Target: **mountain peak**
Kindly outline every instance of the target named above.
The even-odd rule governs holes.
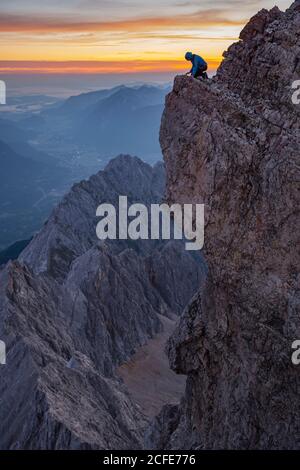
[[[139,159],[128,155],[120,155],[111,161],[105,168],[90,178],[74,185],[71,190],[63,199],[55,209],[47,222],[21,255],[20,259],[30,265],[35,272],[51,271],[56,277],[65,276],[73,260],[97,243],[96,230],[96,209],[102,202],[116,204],[120,195],[128,195],[136,201],[157,202],[161,199],[164,188],[164,171],[162,167],[159,173],[150,166]]]
[[[143,436],[148,420],[144,413],[158,409],[173,395],[182,396],[185,380],[168,370],[163,350],[165,327],[173,329],[175,316],[179,314],[204,277],[205,271],[200,256],[190,256],[181,241],[99,241],[96,236],[96,209],[102,202],[116,204],[120,195],[128,195],[128,200],[147,204],[161,201],[164,185],[164,167],[160,163],[153,168],[136,157],[121,154],[93,177],[74,186],[54,211],[40,232],[34,238],[17,260],[9,263],[0,270],[0,338],[6,343],[8,354],[6,367],[1,372],[0,392],[4,405],[0,411],[0,448],[55,449],[135,449],[143,447]],[[154,344],[147,349],[147,357],[155,359],[154,373],[160,376],[160,396],[140,379],[137,398],[137,385],[133,384],[132,397],[118,375],[119,365],[129,381],[131,370],[125,364],[135,360],[135,353],[146,347],[151,340]],[[22,410],[22,414],[8,412],[14,407]],[[150,404],[142,409],[145,393]]]

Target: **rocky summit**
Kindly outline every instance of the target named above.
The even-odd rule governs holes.
[[[241,33],[239,41],[228,49],[216,76],[212,80],[202,81],[180,76],[176,78],[173,91],[167,97],[160,137],[167,173],[167,201],[205,203],[206,213],[205,251],[209,272],[205,285],[194,297],[181,318],[176,331],[168,342],[168,353],[172,370],[188,376],[185,398],[179,407],[165,407],[147,435],[153,447],[197,449],[294,449],[300,447],[300,403],[299,396],[300,378],[299,369],[291,361],[293,340],[300,338],[299,251],[299,187],[300,107],[292,103],[292,83],[300,78],[300,2],[296,1],[284,14],[277,8],[261,11],[251,19]]]
[[[148,423],[147,409],[151,409],[155,396],[147,394],[147,408],[140,399],[147,384],[140,384],[137,395],[135,383],[127,389],[117,369],[130,361],[139,371],[142,363],[135,357],[153,341],[157,356],[165,326],[173,326],[175,318],[196,291],[206,271],[200,257],[188,254],[182,241],[99,241],[96,236],[96,207],[103,202],[114,204],[120,194],[127,194],[132,202],[158,203],[163,196],[165,177],[163,163],[151,167],[137,158],[123,155],[111,161],[104,171],[74,186],[55,210],[44,226],[17,260],[6,265],[0,272],[0,339],[6,342],[7,351],[6,366],[1,364],[0,449],[137,449],[143,447],[144,431]],[[168,397],[176,392],[179,400],[185,383],[170,370],[166,378],[160,377],[160,394]],[[161,375],[163,361],[156,359],[155,373]],[[131,374],[126,370],[126,379],[132,384]],[[147,353],[151,360],[150,346]],[[160,349],[163,354],[163,343]]]

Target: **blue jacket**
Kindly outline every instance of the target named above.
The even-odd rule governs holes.
[[[188,54],[187,52],[186,58],[191,61],[193,65],[190,71],[190,72],[194,77],[200,68],[201,69],[207,67],[207,63],[206,62],[201,56],[194,54]]]

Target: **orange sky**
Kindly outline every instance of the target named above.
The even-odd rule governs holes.
[[[238,39],[239,33],[246,21],[263,6],[269,7],[273,6],[273,0],[240,2],[236,0],[194,1],[166,0],[55,0],[45,3],[35,0],[0,0],[0,74],[13,73],[100,73],[156,72],[177,71],[186,69],[187,65],[183,58],[186,50],[191,50],[204,56],[208,62],[211,69],[216,69],[222,57],[222,53],[230,44]],[[276,3],[283,9],[289,5],[289,1],[281,0]]]

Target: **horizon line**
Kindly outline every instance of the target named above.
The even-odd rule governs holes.
[[[66,61],[54,60],[0,60],[0,74],[4,75],[13,74],[71,74],[75,73],[82,74],[120,74],[125,73],[129,74],[140,73],[170,73],[185,70],[187,67],[182,59],[174,59],[161,61],[159,60],[140,60],[109,61],[93,60],[70,60]],[[216,70],[223,59],[221,56],[217,58],[208,58],[207,61],[211,70]]]

